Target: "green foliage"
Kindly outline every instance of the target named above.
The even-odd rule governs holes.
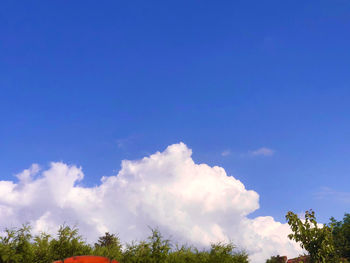
[[[59,228],[57,235],[53,237],[45,233],[32,237],[29,226],[25,225],[18,229],[6,229],[4,234],[0,239],[0,263],[51,263],[56,260],[61,260],[72,256],[85,255],[95,255],[107,257],[111,259],[115,259],[122,263],[223,263],[248,263],[248,255],[243,252],[234,252],[235,246],[231,243],[226,244],[222,243],[212,244],[210,250],[205,250],[199,251],[196,247],[180,246],[177,245],[174,250],[169,240],[164,238],[157,229],[151,229],[151,235],[144,241],[128,243],[123,250],[122,245],[119,239],[116,235],[108,233],[100,237],[93,247],[86,243],[80,235],[77,228],[64,225]]]
[[[51,256],[55,260],[61,260],[65,258],[73,256],[86,255],[92,254],[92,250],[90,246],[86,243],[78,233],[78,229],[63,225],[59,228],[58,233],[57,239],[51,239],[49,248]]]
[[[123,258],[121,262],[126,263],[143,263],[141,262],[148,263],[152,261],[150,259],[151,255],[151,250],[149,246],[149,244],[144,241],[141,241],[138,245],[134,242],[131,243],[126,245],[126,248],[123,254]]]
[[[148,242],[142,240],[138,245],[134,242],[130,244],[127,244],[126,250],[123,254],[123,258],[122,263],[135,263],[139,262],[148,263],[165,263],[169,255],[169,252],[171,248],[169,240],[165,240],[157,229],[151,229],[152,235],[147,238]]]
[[[72,256],[85,255],[96,255],[114,259],[122,263],[248,263],[248,255],[243,252],[234,252],[235,246],[231,243],[226,244],[222,243],[212,244],[210,250],[199,251],[196,247],[178,246],[172,250],[170,241],[163,238],[158,229],[151,229],[151,234],[146,241],[128,243],[123,251],[122,245],[118,237],[114,234],[106,233],[98,239],[93,248],[85,242],[78,232],[77,228],[63,225],[59,228],[56,238],[44,233],[42,233],[34,237],[30,233],[30,228],[27,224],[18,229],[6,229],[4,236],[0,237],[0,263],[51,263],[56,260],[61,260]]]
[[[218,243],[217,244],[213,244],[211,245],[211,249],[209,255],[209,262],[212,263],[233,263],[240,262],[238,263],[248,262],[248,257],[246,253],[242,252],[238,253],[234,253],[234,250],[235,246],[231,243],[226,244]]]
[[[53,261],[53,257],[50,252],[50,235],[43,233],[41,233],[41,234],[34,237],[33,247],[34,253],[34,258],[33,262],[38,263],[44,263],[51,262]]]
[[[178,247],[170,253],[168,258],[167,263],[216,263],[220,262],[225,263],[248,263],[248,255],[244,252],[234,252],[234,245],[231,243],[225,244],[221,243],[211,244],[211,249],[208,251],[200,251],[196,248],[185,246]]]
[[[145,241],[126,243],[124,250],[120,239],[114,234],[107,233],[100,237],[92,248],[79,234],[77,228],[63,225],[59,229],[55,238],[43,232],[33,238],[30,226],[24,225],[18,229],[5,229],[3,236],[0,236],[0,263],[51,263],[55,260],[61,260],[72,256],[85,255],[95,255],[115,259],[121,263],[249,263],[248,256],[245,252],[236,252],[233,243],[220,243],[212,244],[209,250],[199,250],[192,246],[178,245],[173,249],[169,240],[164,238],[157,229],[151,229],[151,234]],[[320,227],[317,223],[314,212],[310,210],[305,212],[305,220],[300,219],[295,213],[288,212],[286,216],[288,223],[291,227],[293,233],[289,235],[290,239],[300,242],[301,246],[309,252],[311,263],[347,263],[350,259],[350,214],[346,214],[341,222],[331,218],[330,224]],[[282,263],[284,257],[277,256],[269,258],[265,263]]]
[[[332,227],[333,231],[332,231],[336,253],[340,255],[341,257],[350,261],[350,214],[345,214],[343,220],[341,221],[336,221],[333,217],[329,220],[331,220],[330,226]]]
[[[100,237],[99,238],[97,243],[95,243],[93,254],[97,256],[101,256],[105,257],[119,261],[122,259],[122,245],[118,237],[113,234],[106,232],[104,236]]]
[[[149,242],[148,243],[151,250],[151,262],[157,263],[161,263],[166,262],[170,249],[171,249],[169,240],[165,240],[157,229],[151,229],[152,233],[152,235],[148,237]]]
[[[285,259],[287,258],[278,255],[276,256],[272,256],[270,259],[266,260],[266,263],[285,263],[286,261]]]
[[[30,242],[31,239],[30,228],[28,225],[23,225],[21,228],[12,230],[8,229],[5,230],[6,235],[0,238],[0,263],[9,263],[32,262],[34,255],[32,246]]]
[[[51,238],[50,235],[43,233],[32,238],[30,232],[30,228],[27,224],[18,229],[6,229],[4,236],[0,237],[0,263],[50,263],[56,260],[62,259],[76,255],[82,255],[91,254],[92,250],[90,246],[86,244],[78,234],[78,229],[65,226],[61,226],[58,232],[57,238]]]
[[[305,220],[301,220],[297,215],[292,212],[288,212],[286,216],[287,221],[290,226],[293,233],[287,236],[292,240],[295,240],[296,242],[300,242],[301,247],[308,251],[310,258],[311,263],[326,263],[339,262],[338,256],[336,255],[334,245],[332,233],[332,228],[326,225],[320,228],[317,223],[314,211],[310,210],[305,212]]]
[[[169,254],[167,261],[169,263],[193,263],[200,262],[199,259],[198,251],[197,251],[191,247],[186,246],[184,245],[180,247],[177,244],[176,249],[175,249],[170,253]],[[202,259],[201,263],[206,261]]]

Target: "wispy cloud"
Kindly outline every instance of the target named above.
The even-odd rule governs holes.
[[[141,135],[136,134],[132,134],[126,137],[117,139],[116,142],[118,148],[121,149],[125,149],[127,148],[135,142],[140,136]]]
[[[251,151],[249,151],[249,155],[252,156],[271,156],[275,154],[275,150],[265,147],[264,147]]]
[[[230,155],[231,153],[232,152],[228,149],[226,150],[224,150],[221,154],[221,156],[225,157]]]
[[[322,187],[319,191],[314,194],[314,196],[316,199],[325,200],[330,200],[343,203],[350,204],[350,192],[340,191],[338,191],[328,187]]]

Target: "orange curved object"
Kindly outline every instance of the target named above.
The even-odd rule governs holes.
[[[63,260],[55,261],[52,263],[119,263],[115,260],[111,260],[107,258],[98,256],[76,256],[68,258],[67,258]]]

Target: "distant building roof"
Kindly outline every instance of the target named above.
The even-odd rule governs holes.
[[[301,257],[290,259],[288,259],[287,263],[300,263],[298,262],[308,263],[309,261],[309,256],[301,256]]]

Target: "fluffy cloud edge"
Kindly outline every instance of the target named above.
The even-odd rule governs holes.
[[[79,183],[85,178],[81,168],[60,162],[51,163],[50,168],[40,172],[40,167],[36,164],[17,175],[18,182],[8,181],[0,181],[0,226],[8,226],[8,221],[14,226],[27,222],[31,223],[35,231],[55,232],[58,226],[64,222],[77,225],[90,242],[107,231],[118,233],[121,239],[127,242],[143,239],[149,234],[147,226],[158,227],[164,235],[172,236],[175,241],[192,243],[199,246],[207,246],[212,242],[231,241],[240,248],[247,250],[252,262],[262,262],[272,255],[279,254],[295,256],[302,252],[298,245],[286,238],[290,231],[289,226],[276,221],[270,216],[250,219],[246,216],[259,208],[259,195],[254,191],[246,189],[243,183],[232,176],[228,176],[223,168],[217,166],[211,167],[205,164],[196,164],[191,157],[192,151],[183,143],[167,146],[165,151],[156,153],[136,161],[124,160],[121,168],[117,175],[102,178],[100,185],[93,187],[83,187]]]

